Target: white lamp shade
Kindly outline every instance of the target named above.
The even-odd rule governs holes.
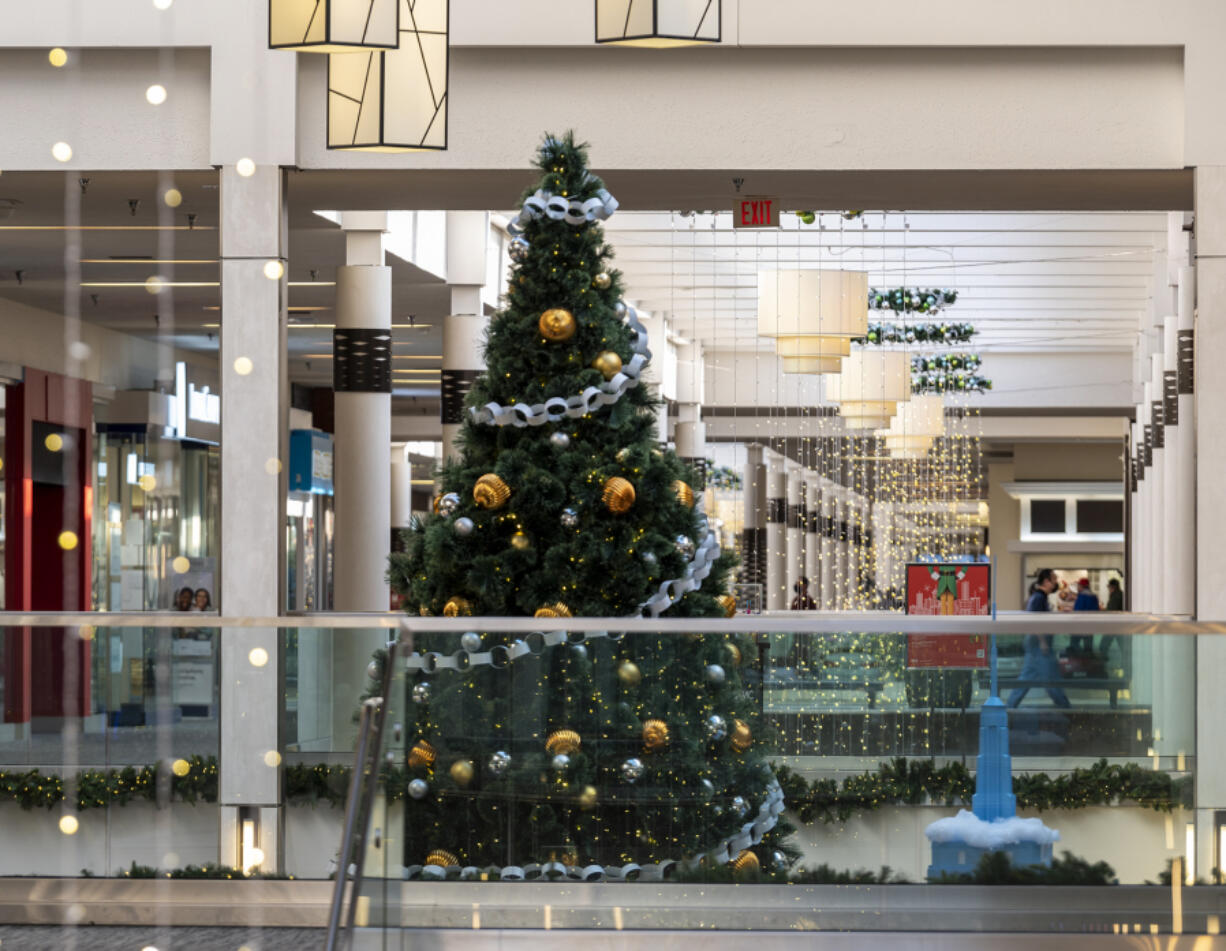
[[[416,0],[411,9],[407,0],[401,0],[401,42],[398,49],[382,52],[335,54],[329,58],[328,81],[328,149],[392,152],[447,149],[447,100],[449,71],[448,0]]]
[[[760,335],[776,338],[776,349],[782,359],[784,372],[813,373],[838,373],[842,359],[850,353],[850,340],[867,333],[867,273],[849,271],[807,269],[760,272],[758,276],[758,330]]]
[[[269,0],[269,48],[325,53],[396,48],[399,44],[399,5],[404,0]]]
[[[900,406],[889,427],[880,434],[888,441],[927,438],[930,444],[932,438],[943,436],[945,431],[944,422],[944,398],[940,395],[922,395],[914,396]]]
[[[887,426],[900,404],[910,399],[910,362],[907,353],[872,347],[855,349],[844,361],[836,383],[833,387],[845,425],[851,429],[882,428]]]
[[[596,42],[662,48],[705,43],[719,43],[721,39],[721,0],[596,0]]]

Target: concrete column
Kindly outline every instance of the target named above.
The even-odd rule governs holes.
[[[805,500],[803,525],[805,558],[804,574],[810,579],[810,595],[821,606],[821,566],[820,549],[822,520],[821,516],[820,479],[818,473],[812,470],[805,470],[803,483]]]
[[[288,413],[286,279],[287,227],[284,172],[271,164],[244,178],[228,165],[220,170],[220,246],[222,294],[221,369],[222,406],[220,608],[227,617],[274,617],[284,603],[285,567],[285,508]],[[220,643],[219,862],[233,866],[241,865],[240,832],[244,818],[255,822],[264,871],[280,871],[283,866],[282,826],[278,756],[280,748],[280,637],[277,628],[245,628],[223,630]]]
[[[741,547],[742,566],[739,573],[743,584],[760,586],[762,594],[762,606],[765,607],[765,564],[766,526],[766,470],[763,446],[749,444],[746,448],[746,460],[743,482],[743,513]]]
[[[1133,496],[1131,554],[1131,577],[1127,579],[1130,609],[1135,612],[1148,611],[1148,597],[1146,589],[1147,563],[1148,550],[1146,545],[1148,522],[1144,424],[1140,420],[1140,404],[1136,408],[1137,419],[1131,424],[1132,446],[1132,460],[1135,489]]]
[[[838,502],[837,498],[838,488],[831,480],[823,478],[821,489],[821,519],[820,558],[821,566],[820,583],[815,596],[823,610],[835,610],[838,605],[836,590],[838,575],[837,559],[838,555]]]
[[[803,524],[804,494],[803,471],[797,463],[789,462],[786,469],[787,506],[786,511],[786,555],[787,559],[786,580],[786,595],[790,603],[794,586],[805,572],[804,555],[804,529]]]
[[[464,417],[464,401],[477,377],[485,368],[483,348],[487,322],[482,302],[482,291],[487,275],[486,255],[489,237],[489,221],[487,212],[446,212],[447,278],[451,294],[451,315],[444,319],[442,352],[441,415],[444,460],[456,457],[455,440]]]
[[[701,405],[696,403],[679,403],[678,408],[678,418],[674,428],[674,439],[677,455],[694,470],[698,486],[705,485],[706,477],[706,426],[701,417]]]
[[[1174,339],[1167,366],[1168,376],[1174,370],[1175,395],[1170,402],[1167,439],[1168,473],[1168,494],[1173,503],[1168,512],[1168,535],[1172,543],[1167,552],[1169,608],[1172,613],[1193,615],[1196,611],[1196,426],[1193,367],[1194,351],[1195,268],[1185,267],[1179,271],[1178,303]]]
[[[771,610],[786,610],[791,602],[787,595],[789,590],[786,530],[787,474],[784,457],[769,451],[766,456],[767,474],[767,509],[765,546],[766,556],[766,609]]]
[[[1151,599],[1151,610],[1155,613],[1166,613],[1166,565],[1163,557],[1164,537],[1170,527],[1164,523],[1166,488],[1166,463],[1165,444],[1163,355],[1159,346],[1151,357],[1151,373],[1149,391],[1149,417],[1151,429],[1152,449],[1150,477],[1151,483],[1150,535],[1153,560]]]
[[[390,520],[392,533],[409,528],[411,521],[412,469],[404,444],[397,444],[392,447],[390,455],[390,478],[391,482],[390,505]]]
[[[1196,615],[1203,620],[1226,620],[1226,548],[1223,544],[1226,534],[1226,440],[1221,439],[1220,408],[1226,404],[1226,343],[1226,166],[1209,166],[1195,169],[1195,262],[1196,268],[1195,369],[1189,384],[1195,383],[1196,471]],[[1226,669],[1226,636],[1203,635],[1197,637],[1196,716],[1198,731],[1196,774],[1197,875],[1209,878],[1211,869],[1218,865],[1219,843],[1215,841],[1214,811],[1226,809],[1226,747],[1215,739],[1216,725],[1226,721],[1226,691],[1221,690],[1220,673]]]

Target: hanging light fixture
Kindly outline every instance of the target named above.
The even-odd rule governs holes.
[[[364,50],[395,49],[399,43],[400,9],[401,0],[269,0],[269,48],[322,53],[329,53]]]
[[[758,272],[758,334],[776,339],[776,350],[782,360],[783,371],[789,373],[838,373],[843,360],[850,352],[850,341],[867,333],[867,273],[837,270],[803,269]]]
[[[846,427],[852,429],[877,429],[887,427],[900,404],[910,399],[910,359],[904,351],[888,350],[879,347],[862,347],[854,350],[843,362],[837,381],[832,388]]]
[[[721,0],[595,0],[596,24],[596,42],[659,48],[721,42]]]
[[[400,44],[396,50],[335,54],[329,57],[327,115],[328,149],[389,152],[447,149],[447,103],[449,68],[449,0],[399,0]]]
[[[944,415],[944,398],[938,394],[913,397],[899,406],[887,429],[881,430],[877,433],[893,458],[915,459],[925,457],[934,441],[945,434]]]

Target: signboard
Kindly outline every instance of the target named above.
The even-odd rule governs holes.
[[[296,429],[291,431],[290,444],[289,488],[291,492],[309,492],[314,494],[333,495],[333,442],[329,434],[313,429]]]
[[[777,198],[756,196],[739,199],[733,206],[733,229],[780,228],[780,203]]]
[[[987,616],[991,614],[991,566],[983,563],[910,563],[906,567],[907,614],[929,616]],[[985,635],[908,635],[908,667],[945,668],[986,668],[989,664],[988,639]]]

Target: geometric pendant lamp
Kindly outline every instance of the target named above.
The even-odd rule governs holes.
[[[449,72],[449,0],[398,0],[400,23],[400,45],[394,50],[333,54],[328,58],[327,145],[329,149],[393,152],[447,149],[447,99]]]
[[[867,334],[867,273],[851,271],[812,269],[764,271],[758,273],[758,335],[774,338],[784,373],[838,373],[851,348],[851,340]]]
[[[398,0],[269,0],[269,48],[325,53],[373,49],[394,49],[398,44]]]
[[[856,348],[844,362],[839,376],[833,379],[829,395],[838,402],[840,415],[848,429],[879,429],[887,427],[900,405],[911,398],[911,370],[909,353],[898,350],[886,350],[878,346]]]
[[[915,396],[900,405],[888,428],[878,431],[877,436],[882,439],[892,457],[916,459],[925,457],[933,442],[945,434],[944,415],[944,397],[938,394]]]
[[[721,39],[721,0],[596,0],[596,43],[663,48],[708,43],[719,43]]]

